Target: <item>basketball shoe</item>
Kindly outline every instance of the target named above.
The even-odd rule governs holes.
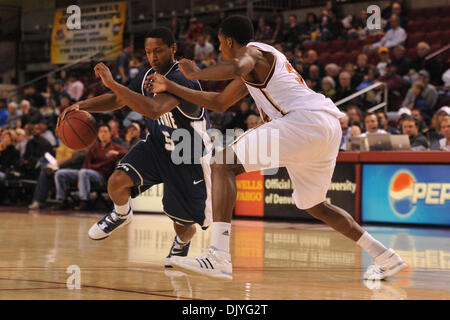
[[[131,222],[133,217],[133,213],[131,207],[126,215],[122,215],[115,212],[114,210],[110,213],[106,215],[100,220],[91,227],[88,233],[89,238],[93,240],[102,240],[107,238],[112,232],[118,228],[125,226]]]
[[[191,243],[191,241],[190,241],[186,243],[181,243],[177,240],[177,236],[175,236],[171,249],[168,256],[166,258],[165,263],[165,267],[168,268],[172,268],[171,261],[174,256],[185,257],[188,255],[189,248]]]
[[[407,267],[407,265],[401,258],[393,249],[389,249],[374,259],[374,265],[369,266],[363,277],[366,280],[382,280],[395,275],[396,274]]]
[[[171,262],[172,266],[183,271],[194,273],[220,279],[232,280],[232,269],[231,256],[229,253],[217,250],[215,247],[210,247],[205,255],[197,257],[179,257],[177,256],[173,257]]]

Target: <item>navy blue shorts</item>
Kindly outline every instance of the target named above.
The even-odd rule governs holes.
[[[130,176],[134,183],[131,194],[132,199],[136,197],[140,194],[154,185],[164,183],[163,205],[164,213],[176,222],[185,225],[197,223],[205,230],[212,221],[210,194],[210,185],[211,181],[209,164],[205,166],[198,164],[185,164],[175,165],[170,158],[170,154],[165,150],[160,150],[159,146],[155,145],[149,139],[140,141],[135,145],[129,151],[120,162],[115,170],[122,170]]]

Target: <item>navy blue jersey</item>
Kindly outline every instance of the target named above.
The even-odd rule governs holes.
[[[157,120],[146,118],[146,125],[149,132],[147,139],[156,146],[160,150],[169,154],[175,152],[183,159],[183,163],[191,163],[200,164],[199,160],[203,153],[205,148],[206,131],[210,126],[208,111],[178,97],[180,104],[170,111],[163,115]],[[201,90],[200,82],[187,79],[178,68],[178,62],[176,62],[165,75],[166,78],[188,88],[196,90]],[[155,72],[151,67],[150,69],[141,71],[131,82],[128,87],[133,91],[151,98],[156,95],[145,90],[144,83],[147,76]],[[173,134],[176,129],[183,129],[188,131],[183,132],[188,133],[190,141],[189,155],[183,154],[187,145],[187,141],[183,141],[183,133],[177,132],[174,136]],[[188,113],[193,110],[199,111],[197,116]],[[178,143],[184,144],[177,147]]]

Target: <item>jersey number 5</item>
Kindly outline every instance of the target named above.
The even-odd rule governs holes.
[[[286,62],[285,65],[288,71],[288,72],[293,73],[297,76],[296,80],[301,84],[303,85],[307,85],[306,84],[304,80],[300,74],[295,70],[289,62]]]

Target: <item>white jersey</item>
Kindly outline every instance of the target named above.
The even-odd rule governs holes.
[[[251,42],[246,45],[249,47],[255,47],[262,51],[271,53],[275,58],[270,71],[264,82],[259,84],[248,82],[243,79],[260,112],[263,119],[266,120],[265,114],[272,120],[279,118],[288,113],[296,110],[325,111],[339,118],[345,116],[330,99],[321,94],[315,92],[308,87],[301,76],[291,65],[284,55],[273,47],[264,43],[256,42]]]

